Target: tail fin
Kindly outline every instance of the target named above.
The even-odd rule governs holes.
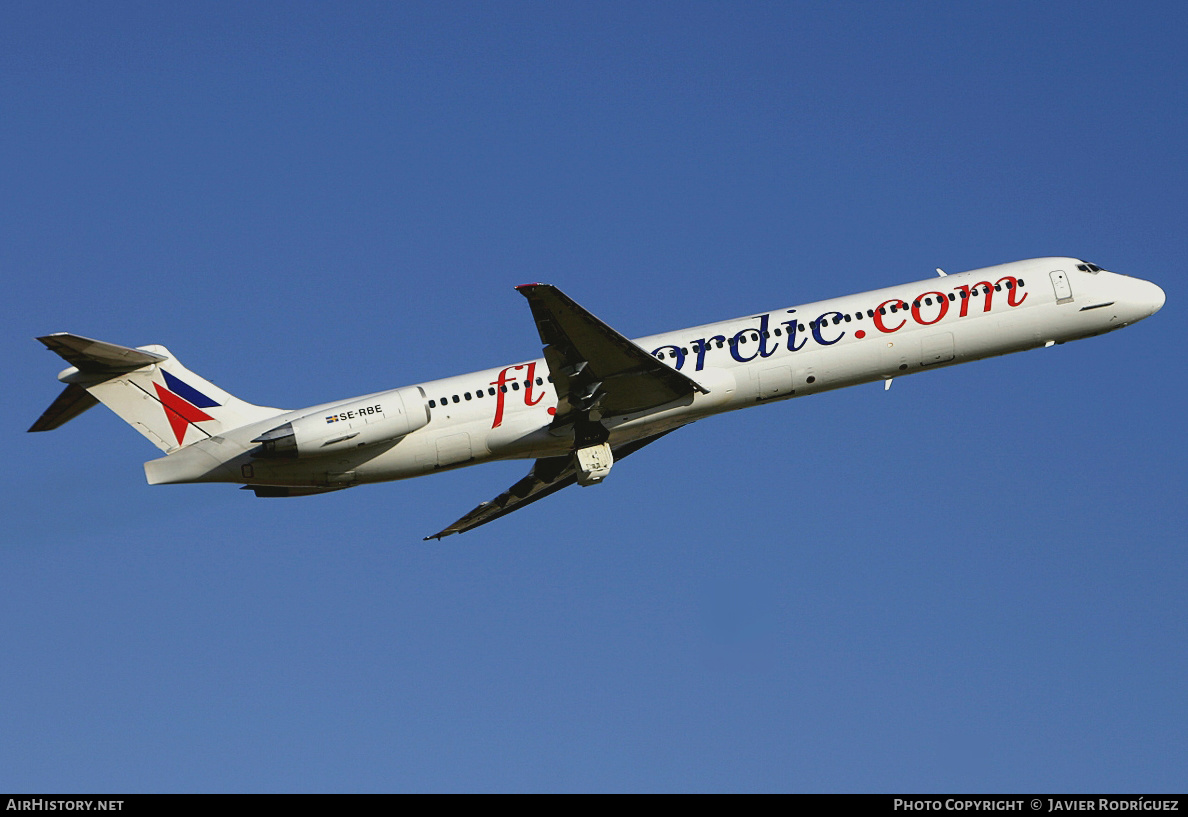
[[[59,333],[38,338],[46,347],[73,365],[57,376],[67,387],[29,430],[42,431],[55,429],[100,401],[167,454],[187,445],[242,425],[284,413],[281,409],[257,406],[238,399],[184,367],[163,346],[147,346],[134,349],[65,333]]]

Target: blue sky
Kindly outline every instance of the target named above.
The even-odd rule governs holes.
[[[1182,302],[1188,117],[1183,3],[824,3],[174,4],[7,2],[0,11],[0,269],[7,289],[3,341],[9,367],[0,559],[0,791],[788,790],[793,791],[1183,791],[1188,758],[1188,634]],[[48,435],[24,431],[56,394],[60,361],[31,338],[62,330],[129,345],[166,344],[186,365],[248,401],[290,408],[530,358],[540,345],[517,283],[551,281],[626,335],[646,334],[1022,258],[1068,254],[1160,283],[1169,302],[1153,319],[1104,337],[954,368],[709,419],[635,455],[598,488],[574,489],[440,545],[420,540],[521,477],[527,464],[504,463],[319,497],[265,502],[227,486],[146,486],[140,466],[158,452],[101,407]]]

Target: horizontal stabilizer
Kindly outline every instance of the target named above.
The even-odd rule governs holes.
[[[55,429],[97,404],[98,400],[77,384],[68,384],[60,394],[33,425],[27,430],[31,432],[47,431]]]
[[[40,342],[84,373],[117,373],[130,371],[165,360],[165,356],[67,333],[57,333],[37,338]]]

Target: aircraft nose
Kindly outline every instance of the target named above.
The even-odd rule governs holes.
[[[1140,320],[1156,313],[1162,308],[1165,302],[1165,294],[1161,287],[1151,282],[1141,279],[1124,277],[1119,280],[1124,284],[1124,288],[1119,292],[1119,302],[1125,305],[1125,309],[1132,316],[1128,319],[1132,321]]]
[[[1150,307],[1148,315],[1152,315],[1160,310],[1163,306],[1165,302],[1165,294],[1161,287],[1153,283],[1144,281],[1147,289],[1146,293]]]

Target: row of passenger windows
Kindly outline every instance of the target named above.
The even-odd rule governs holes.
[[[456,404],[465,400],[480,399],[486,396],[496,396],[496,388],[492,385],[485,392],[481,389],[474,392],[465,392],[461,395],[455,394],[450,397],[444,397],[439,400],[435,399],[429,399],[429,408],[436,408],[439,404],[444,407],[451,402]],[[521,388],[521,381],[514,381],[508,384],[499,387],[502,392],[506,393],[510,387],[513,391],[517,391]],[[538,386],[544,385],[544,379],[537,377],[534,382]],[[527,389],[532,385],[532,381],[526,380],[523,382],[523,388]],[[553,379],[551,375],[546,378],[550,383]]]
[[[868,309],[864,313],[860,311],[850,314],[834,313],[831,321],[834,325],[855,320],[862,320],[866,317],[873,318],[876,310]],[[752,341],[758,341],[761,333],[764,337],[780,337],[785,333],[778,327],[773,330],[762,332],[754,331],[747,335],[738,336],[737,341],[739,345]],[[947,296],[949,301],[990,293],[989,287],[971,289],[969,297],[964,290],[957,293],[950,292]],[[893,314],[901,311],[905,311],[909,308],[893,305],[889,307],[880,307],[877,311],[882,315]],[[932,305],[940,300],[927,297],[922,300],[913,301],[912,306],[916,308]],[[726,343],[732,346],[736,345],[736,337],[731,337],[728,341],[716,340],[716,348],[723,348]],[[830,320],[822,319],[818,321],[810,321],[808,326],[814,328],[828,324]],[[656,358],[663,360],[676,355],[659,352]],[[803,323],[796,323],[796,330],[804,333],[807,326]],[[1002,291],[1004,284],[998,283],[993,287],[993,291]],[[1005,284],[1006,289],[1014,289],[1015,284],[1009,280]],[[689,349],[682,346],[681,355],[689,355]],[[1024,280],[1018,279],[1018,286],[1024,286]],[[707,343],[707,349],[711,344]]]
[[[480,399],[484,397],[484,390],[477,390],[429,401],[429,407],[445,406],[451,402],[456,404],[464,400]],[[853,318],[848,314],[835,313],[831,323],[835,325],[853,320],[861,320],[865,317],[873,318],[875,310],[869,309],[864,313],[860,311],[853,314]],[[760,336],[758,330],[737,338],[738,345],[758,341]],[[926,296],[923,301],[915,300],[912,305],[916,308],[933,305],[934,299]],[[967,298],[967,293],[963,290],[958,293],[948,292],[948,300],[953,301]],[[784,331],[778,327],[771,331],[762,332],[763,337],[782,337]],[[880,307],[878,311],[882,315],[903,311],[893,304],[890,308]],[[989,294],[990,288],[972,289],[970,295]],[[810,321],[809,326],[814,328],[829,322],[823,319],[819,321]],[[493,385],[486,390],[486,396],[495,396],[496,390]],[[515,381],[509,384],[512,390],[519,390],[521,381]],[[804,323],[797,323],[796,329],[801,332],[807,331]],[[723,348],[726,343],[720,339],[716,339],[716,348]],[[1013,289],[1015,285],[1010,279],[1005,282],[1006,289]],[[996,291],[1002,291],[1003,284],[999,283],[992,288]],[[543,385],[544,380],[538,376],[535,381],[538,386]],[[732,347],[736,344],[736,337],[731,337],[728,342]],[[662,352],[656,355],[659,360],[666,359],[666,354]],[[681,348],[681,354],[686,356],[690,353],[687,348]],[[522,382],[526,390],[531,384],[530,380]],[[500,387],[503,392],[507,392],[508,384]],[[1018,278],[1018,286],[1024,286],[1024,281]],[[554,381],[550,374],[546,380]]]

